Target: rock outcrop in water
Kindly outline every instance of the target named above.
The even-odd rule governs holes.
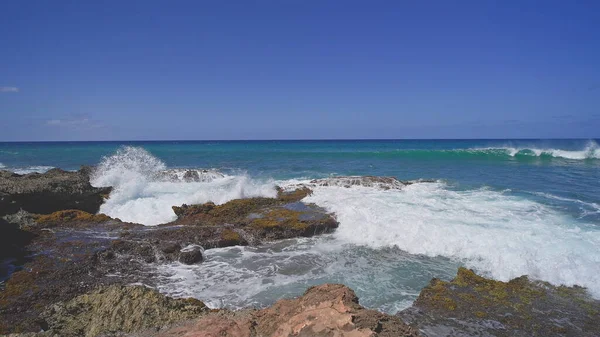
[[[110,189],[94,189],[88,182],[89,169],[78,172],[52,171],[44,175],[36,174],[21,176],[0,171],[0,202],[3,218],[0,222],[2,244],[0,251],[4,256],[32,253],[25,265],[4,283],[0,292],[0,333],[31,332],[19,336],[165,336],[409,336],[600,336],[600,301],[590,298],[583,287],[558,287],[521,277],[508,282],[492,281],[461,267],[456,278],[449,282],[434,279],[422,292],[412,307],[393,316],[362,308],[354,292],[343,285],[324,285],[311,288],[300,298],[280,301],[267,309],[234,311],[221,310],[209,311],[200,301],[171,299],[145,287],[122,286],[136,282],[153,286],[157,275],[153,264],[179,261],[186,264],[202,263],[204,249],[237,245],[256,245],[266,241],[332,232],[338,225],[334,217],[315,205],[303,203],[302,199],[312,193],[309,186],[368,186],[386,189],[401,188],[412,183],[384,177],[343,177],[314,181],[293,191],[280,189],[276,198],[254,198],[233,200],[221,205],[210,203],[172,207],[178,218],[172,223],[151,227],[128,223],[95,212]],[[196,181],[196,174],[184,174],[181,180]],[[32,210],[46,214],[32,214],[22,210],[10,215],[16,209]]]
[[[384,190],[388,190],[392,189],[399,190],[409,185],[416,183],[435,182],[434,180],[425,180],[403,181],[393,177],[369,176],[341,176],[339,177],[333,177],[321,179],[315,179],[310,181],[309,186],[335,186],[348,188],[354,186],[359,186],[376,188]]]
[[[224,174],[214,169],[204,169],[200,170],[196,169],[169,169],[154,173],[152,178],[159,181],[180,182],[210,182],[217,179],[224,178],[225,176]]]
[[[233,200],[222,205],[207,204],[181,207],[175,207],[179,217],[173,223],[152,227],[123,222],[101,214],[93,214],[77,209],[66,209],[42,215],[22,211],[8,217],[12,223],[4,229],[12,228],[36,238],[27,247],[35,256],[21,270],[14,273],[0,292],[0,333],[20,331],[39,331],[48,323],[40,317],[43,310],[54,303],[65,302],[76,296],[101,286],[116,284],[142,283],[152,285],[157,281],[153,264],[179,261],[186,264],[202,263],[203,249],[236,245],[255,245],[265,241],[300,236],[309,236],[332,231],[338,224],[332,216],[314,205],[304,204],[298,201],[311,192],[306,189],[288,192],[280,191],[277,198],[260,198]],[[11,241],[17,237],[11,234]]]
[[[548,336],[576,336],[585,337],[600,336],[600,301],[591,298],[584,288],[560,286],[556,287],[544,282],[529,280],[524,276],[505,282],[490,280],[475,274],[472,270],[460,268],[455,278],[450,283],[434,278],[422,291],[412,307],[397,315],[405,321],[419,328],[423,336],[492,336],[505,337]]]
[[[111,192],[111,187],[98,188],[91,186],[89,180],[90,168],[84,167],[76,172],[70,172],[59,169],[53,169],[43,174],[35,173],[20,175],[7,171],[0,171],[0,216],[15,213],[21,209],[33,213],[45,214],[67,209],[76,209],[96,214],[105,197]]]

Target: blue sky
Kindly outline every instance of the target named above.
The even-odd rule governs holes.
[[[0,141],[30,140],[262,139],[365,138],[588,138],[600,136],[600,1],[325,1],[275,0],[269,1],[5,1],[0,6]]]

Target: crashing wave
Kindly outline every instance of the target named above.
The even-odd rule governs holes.
[[[586,286],[595,296],[600,296],[600,275],[596,271],[600,269],[600,231],[545,205],[499,191],[484,189],[461,191],[451,190],[442,182],[407,186],[401,191],[370,188],[315,187],[312,194],[303,201],[314,203],[335,214],[340,225],[334,235],[341,242],[374,248],[397,247],[411,254],[446,257],[486,273],[496,279],[505,281],[523,275],[557,284]]]
[[[158,181],[181,182],[209,182],[226,177],[226,175],[215,169],[169,169],[162,171],[158,172],[153,175],[153,179]]]
[[[370,187],[385,190],[394,189],[398,190],[403,188],[416,182],[433,182],[428,180],[408,181],[401,181],[394,177],[366,176],[342,176],[338,177],[332,177],[328,178],[311,180],[308,184],[310,186],[333,186],[349,188],[353,186],[357,186]]]
[[[176,217],[171,208],[175,205],[204,203],[210,201],[217,204],[221,204],[233,199],[261,196],[268,197],[276,196],[275,184],[270,181],[256,181],[244,175],[229,176],[215,170],[177,169],[168,169],[165,163],[141,147],[127,147],[120,148],[114,155],[104,158],[94,171],[91,177],[92,186],[113,186],[109,199],[100,207],[100,212],[125,221],[139,223],[146,225],[156,225],[174,220]]]

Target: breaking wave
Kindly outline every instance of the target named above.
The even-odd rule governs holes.
[[[504,154],[513,157],[535,157],[560,158],[573,160],[600,159],[600,148],[596,142],[590,141],[582,150],[568,150],[548,148],[533,148],[507,147],[493,148],[471,149],[464,151],[469,151],[476,152],[480,151],[484,153],[495,154]]]
[[[203,203],[210,201],[220,204],[233,199],[258,196],[276,196],[275,184],[270,181],[264,181],[254,180],[245,175],[227,175],[213,169],[207,170],[187,169],[168,169],[166,164],[142,148],[128,146],[119,149],[116,153],[103,159],[96,169],[91,178],[92,186],[114,186],[109,198],[101,207],[100,212],[125,221],[139,223],[150,226],[173,221],[176,217],[171,208],[177,205]]]
[[[444,183],[411,184],[400,190],[385,190],[356,186],[350,188],[336,187],[315,187],[313,194],[305,199],[334,212],[341,225],[333,235],[342,242],[374,248],[397,247],[409,253],[432,257],[439,256],[450,258],[499,280],[506,280],[523,275],[557,284],[586,286],[596,296],[600,296],[600,252],[600,230],[595,226],[583,223],[552,208],[530,200],[487,189],[456,191],[449,189]]]

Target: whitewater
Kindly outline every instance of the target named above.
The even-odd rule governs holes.
[[[345,282],[355,286],[365,301],[382,310],[394,312],[410,305],[423,285],[432,277],[451,277],[458,265],[464,265],[488,276],[505,281],[523,275],[557,284],[586,286],[595,297],[600,295],[600,230],[594,225],[539,202],[514,194],[509,190],[495,190],[488,187],[461,190],[444,181],[411,184],[400,190],[357,186],[350,187],[310,185],[310,179],[255,179],[244,173],[224,174],[215,169],[169,169],[165,163],[141,148],[125,147],[101,161],[91,181],[95,186],[113,186],[114,190],[100,211],[114,217],[151,226],[175,220],[172,205],[212,202],[221,204],[233,199],[259,196],[273,197],[276,193],[275,187],[294,188],[299,185],[309,185],[314,192],[303,201],[316,204],[335,214],[340,226],[335,233],[324,238],[293,240],[261,250],[247,247],[226,248],[207,251],[208,261],[198,266],[184,266],[178,263],[160,267],[164,280],[161,287],[164,292],[178,296],[195,296],[217,306],[240,307],[251,305],[267,305],[279,295],[302,291],[307,285],[325,282]],[[412,278],[394,286],[401,295],[391,303],[376,298],[383,288],[391,286],[383,280],[391,277],[402,279],[397,270],[415,274]],[[370,259],[387,251],[388,259],[356,264],[347,257],[351,252],[363,254],[360,259]],[[190,170],[197,171],[201,181],[186,182],[183,175]],[[378,275],[361,283],[356,274]],[[238,290],[241,281],[245,284],[243,291]],[[592,203],[583,203],[589,207],[598,207]],[[402,265],[408,260],[411,267]]]
[[[197,297],[214,307],[235,308],[270,305],[277,299],[301,294],[308,286],[329,282],[344,283],[355,289],[365,306],[392,313],[408,307],[431,278],[451,279],[459,266],[467,266],[486,276],[505,281],[523,275],[557,285],[582,285],[600,299],[600,186],[600,152],[596,140],[524,141],[514,140],[476,141],[343,141],[157,142],[74,144],[0,144],[0,166],[17,173],[43,172],[54,167],[75,171],[82,163],[96,166],[90,182],[95,186],[114,186],[111,194],[99,211],[122,220],[152,226],[176,220],[171,206],[209,202],[221,204],[233,199],[255,197],[275,197],[277,186],[288,189],[307,184],[314,192],[302,201],[317,204],[335,215],[341,226],[333,233],[316,238],[287,240],[256,247],[232,247],[206,250],[206,262],[193,267],[175,263],[158,266],[160,290],[171,295]],[[310,183],[314,179],[327,179],[350,175],[392,176],[402,180],[428,180],[398,189],[385,189],[380,186],[320,186]]]

